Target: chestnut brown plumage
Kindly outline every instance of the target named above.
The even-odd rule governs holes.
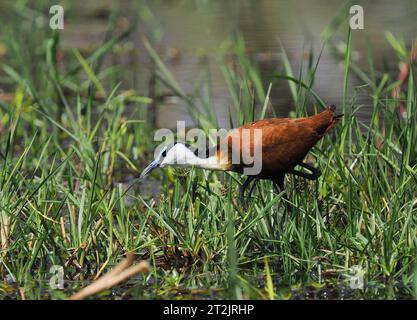
[[[334,116],[335,106],[331,105],[325,111],[313,116],[302,118],[276,118],[261,120],[246,124],[229,132],[226,137],[229,148],[227,155],[221,154],[221,150],[217,150],[219,158],[227,157],[229,166],[226,170],[242,173],[245,167],[244,163],[232,164],[231,160],[233,155],[232,146],[233,139],[240,139],[239,156],[241,160],[244,152],[254,153],[254,139],[249,139],[249,143],[243,144],[246,140],[242,139],[242,131],[258,129],[262,130],[262,164],[261,171],[258,175],[249,176],[242,186],[240,193],[240,197],[242,202],[244,192],[252,180],[256,180],[251,190],[249,196],[250,197],[257,180],[262,179],[272,180],[276,189],[278,192],[283,189],[285,174],[288,173],[303,177],[312,180],[316,180],[321,174],[320,170],[302,162],[304,158],[314,145],[328,132],[335,127],[339,119],[343,115]],[[293,169],[298,165],[310,170],[310,174]],[[255,136],[251,133],[251,137]]]

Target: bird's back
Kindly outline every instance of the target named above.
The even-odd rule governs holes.
[[[232,158],[237,159],[249,159],[255,155],[257,150],[255,146],[262,145],[262,171],[258,176],[261,178],[269,178],[278,173],[288,171],[298,164],[306,155],[309,151],[322,137],[327,132],[337,124],[338,117],[334,117],[335,106],[331,106],[324,111],[316,115],[303,118],[274,118],[261,120],[246,124],[238,128],[231,130],[225,138],[225,141],[228,147],[227,154],[221,150],[217,150],[222,158],[226,157],[231,164],[230,170],[238,172],[242,172],[244,167],[248,165],[243,163],[232,163]],[[257,133],[261,132],[261,138]],[[235,145],[233,148],[233,140]],[[235,141],[239,141],[238,145]]]

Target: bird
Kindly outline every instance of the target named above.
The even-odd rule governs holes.
[[[141,173],[140,179],[144,179],[150,172],[159,167],[175,166],[180,167],[195,167],[205,169],[240,173],[247,177],[240,188],[239,195],[240,202],[244,204],[244,198],[245,190],[253,183],[248,195],[249,199],[257,183],[261,180],[271,180],[274,188],[278,194],[284,190],[285,174],[292,174],[310,180],[317,180],[321,175],[321,170],[302,161],[317,142],[327,133],[336,126],[343,114],[334,115],[336,109],[335,105],[330,105],[322,112],[312,116],[297,118],[272,118],[255,121],[229,131],[216,147],[208,149],[206,156],[200,156],[187,144],[178,142],[167,145],[157,154],[155,158]],[[235,155],[239,160],[253,153],[260,149],[261,161],[260,169],[256,172],[249,172],[254,165],[243,161],[233,161]],[[297,164],[310,172],[295,170]],[[245,132],[249,133],[250,139],[245,138]],[[257,139],[255,132],[261,132]],[[234,144],[233,140],[239,142]]]

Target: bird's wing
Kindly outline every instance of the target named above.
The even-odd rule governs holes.
[[[250,159],[261,154],[262,158],[263,171],[272,173],[286,171],[291,169],[301,161],[322,136],[337,124],[338,118],[333,116],[335,107],[331,106],[326,110],[314,116],[302,118],[275,118],[256,121],[230,131],[226,136],[221,144],[228,147],[221,150],[217,149],[221,159],[226,159],[233,166],[234,170],[239,171],[247,165],[242,159]],[[236,162],[240,160],[240,164]]]
[[[224,141],[228,148],[227,156],[229,160],[235,159],[233,163],[235,167],[244,166],[243,163],[236,163],[236,159],[249,159],[254,156],[262,155],[262,161],[263,171],[285,171],[290,169],[303,159],[308,152],[321,137],[315,130],[303,123],[300,123],[292,119],[282,119],[282,121],[271,121],[275,119],[270,119],[240,127],[229,132]],[[222,157],[226,157],[225,152]]]

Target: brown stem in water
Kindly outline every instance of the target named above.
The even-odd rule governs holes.
[[[105,290],[109,289],[139,273],[150,272],[150,267],[148,261],[140,261],[137,265],[132,266],[134,259],[134,253],[128,253],[126,259],[125,259],[109,272],[100,278],[96,281],[71,296],[69,300],[81,300]]]

